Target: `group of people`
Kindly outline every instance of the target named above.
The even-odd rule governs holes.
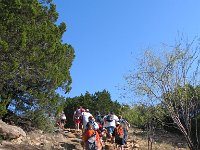
[[[121,115],[120,116],[114,115],[116,114],[112,111],[107,114],[102,116],[98,110],[94,115],[94,117],[89,111],[89,109],[84,109],[83,107],[79,107],[74,113],[73,119],[74,119],[76,129],[78,130],[82,130],[83,131],[83,135],[82,137],[85,149],[88,150],[101,150],[103,146],[105,141],[109,141],[112,143],[116,143],[117,146],[122,150],[124,149],[124,145],[126,144],[128,133],[128,129],[130,125],[127,120],[123,119]]]

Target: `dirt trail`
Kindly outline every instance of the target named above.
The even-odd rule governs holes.
[[[64,131],[66,136],[68,139],[68,140],[72,141],[76,141],[77,143],[75,144],[74,142],[74,146],[77,145],[75,146],[79,145],[80,147],[81,141],[81,137],[82,139],[81,134],[83,133],[74,130],[68,129],[67,129]],[[125,145],[124,150],[135,150],[137,149],[137,145],[134,139],[133,132],[133,130],[130,130],[129,133],[129,139],[127,140],[127,144]],[[104,150],[118,150],[117,146],[114,144],[112,144],[108,139],[108,141],[103,143]],[[77,138],[73,138],[72,139],[72,136],[70,140],[69,133],[73,133],[76,137]],[[70,144],[64,144],[68,147],[70,147],[69,145],[73,146]],[[81,150],[79,146],[79,149],[76,150]],[[73,147],[74,149],[75,150],[75,147]]]

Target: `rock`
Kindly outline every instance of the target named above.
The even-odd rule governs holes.
[[[11,125],[6,124],[6,123],[1,120],[0,121],[0,135],[3,136],[4,139],[16,139],[22,136],[22,137],[26,137],[26,133],[19,127]]]
[[[135,148],[139,148],[139,146],[136,142],[136,145],[135,143],[133,147]]]
[[[115,149],[114,145],[110,144],[106,144],[105,146],[105,150],[115,150]]]
[[[61,142],[59,143],[63,142],[66,142],[66,139],[63,134],[60,133],[53,136],[54,141]]]
[[[65,133],[65,136],[68,138],[76,138],[76,136],[72,133],[68,132],[70,133]]]
[[[25,137],[20,136],[19,138],[15,139],[12,140],[13,143],[20,144],[23,142],[24,138]]]

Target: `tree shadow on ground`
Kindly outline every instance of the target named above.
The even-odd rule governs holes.
[[[76,148],[76,146],[74,144],[64,143],[62,144],[61,145],[61,146],[68,150],[68,149],[71,150]]]

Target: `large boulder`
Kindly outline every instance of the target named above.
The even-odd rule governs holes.
[[[6,123],[1,120],[0,121],[0,136],[2,136],[5,140],[10,139],[8,140],[15,139],[16,139],[20,137],[26,137],[26,133],[19,127],[11,125],[6,124]]]

